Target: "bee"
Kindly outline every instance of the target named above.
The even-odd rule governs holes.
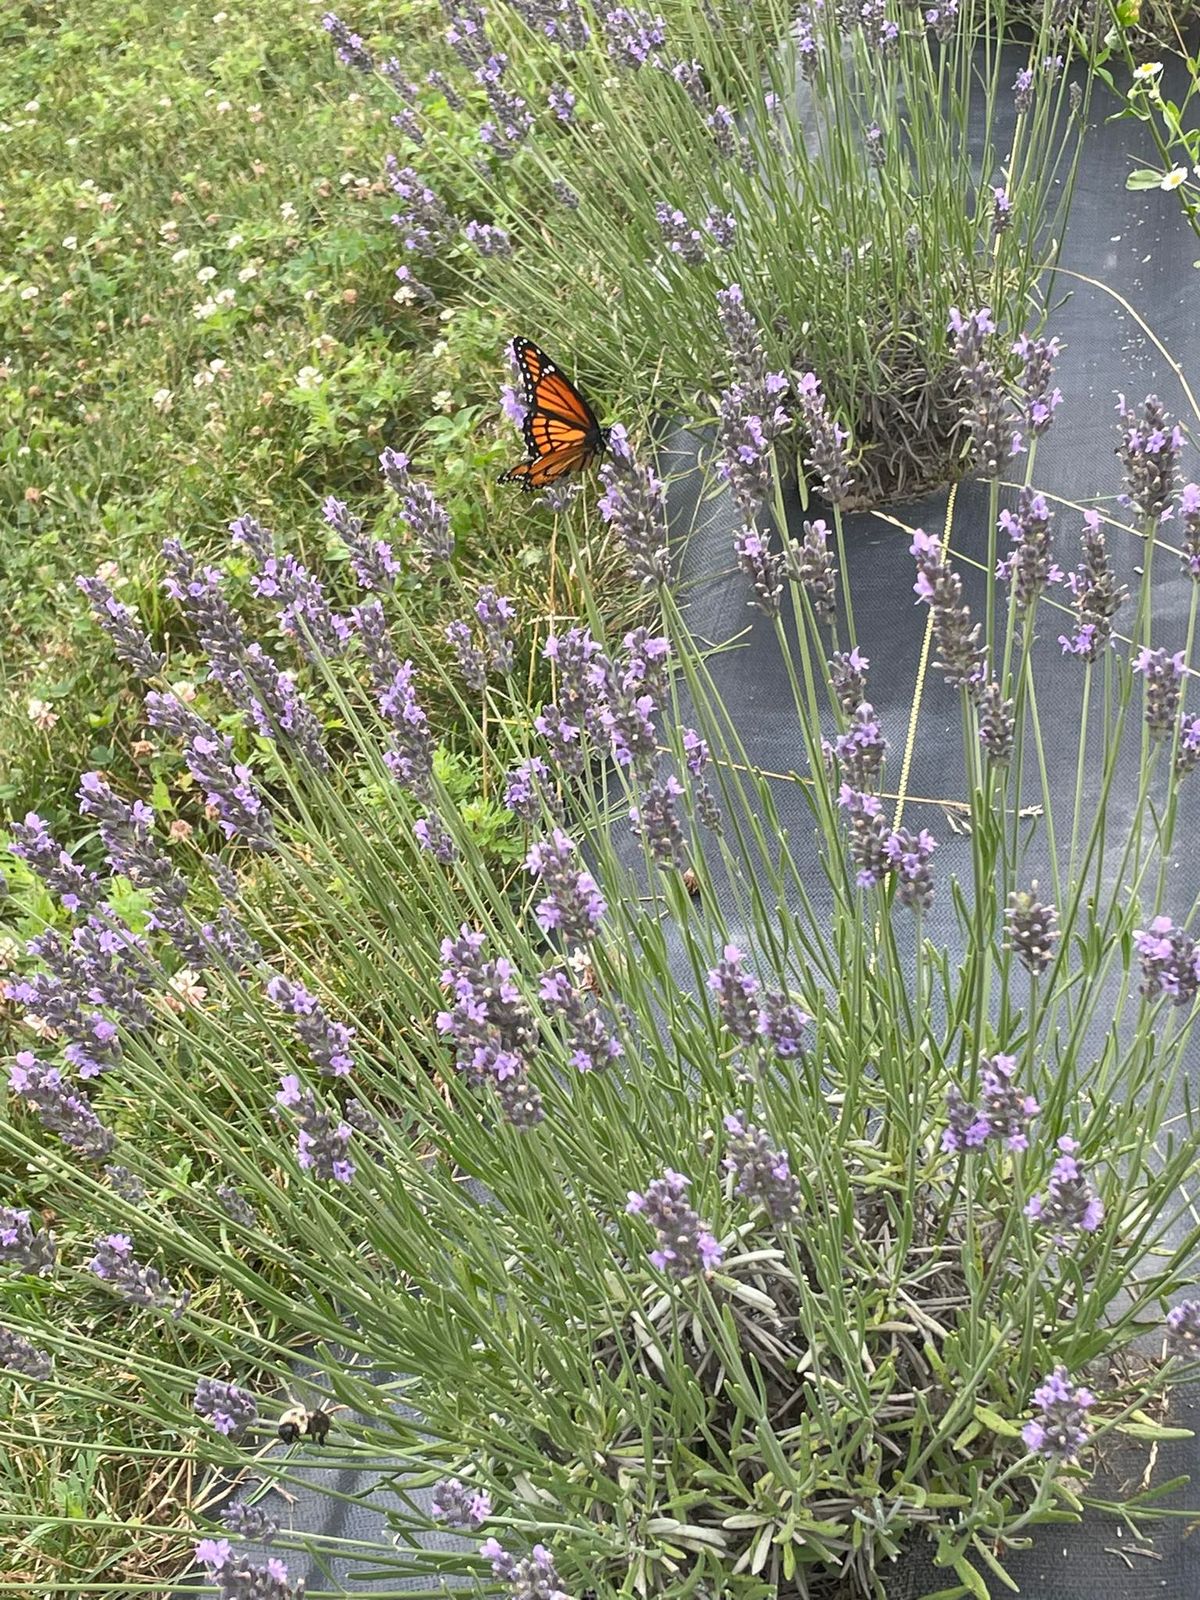
[[[295,1444],[300,1438],[302,1433],[313,1439],[316,1444],[322,1445],[326,1442],[332,1423],[332,1418],[327,1411],[319,1407],[310,1413],[304,1405],[295,1404],[283,1413],[279,1421],[277,1431],[279,1439],[287,1445]]]

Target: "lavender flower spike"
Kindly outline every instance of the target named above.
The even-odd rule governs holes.
[[[131,608],[116,599],[108,585],[100,577],[76,576],[76,585],[88,599],[97,621],[112,643],[116,657],[143,679],[148,680],[163,672],[167,657],[155,651]]]
[[[663,485],[651,469],[635,460],[622,427],[615,425],[610,432],[611,459],[605,461],[600,468],[600,480],[604,490],[598,509],[627,552],[635,578],[650,587],[666,582],[670,575],[668,556],[665,494]]]
[[[550,839],[535,844],[528,854],[526,866],[540,881],[545,894],[535,910],[537,921],[544,931],[558,933],[567,945],[586,944],[596,937],[600,920],[606,914],[607,906],[592,875],[578,865],[577,845],[559,828],[555,828]]]
[[[29,1051],[17,1052],[9,1077],[9,1088],[33,1108],[43,1126],[86,1159],[101,1162],[110,1154],[116,1142],[115,1134],[101,1122],[87,1097],[73,1091],[58,1068],[39,1060]]]
[[[351,566],[359,586],[366,591],[389,590],[402,569],[394,557],[390,544],[381,539],[373,539],[365,533],[362,519],[351,515],[346,504],[331,495],[326,498],[322,508],[325,519],[343,541],[349,553]]]
[[[295,1032],[324,1076],[343,1077],[351,1073],[355,1064],[350,1049],[355,1030],[330,1018],[318,999],[301,985],[278,974],[267,982],[266,991],[268,999],[295,1019]]]
[[[89,909],[102,898],[102,886],[97,874],[81,868],[52,836],[47,823],[36,812],[30,811],[25,816],[23,823],[11,823],[10,851],[30,866],[50,891],[59,897],[65,909],[72,912]]]
[[[1091,1433],[1087,1415],[1095,1400],[1092,1392],[1071,1382],[1066,1368],[1060,1365],[1034,1393],[1034,1402],[1040,1414],[1022,1428],[1022,1436],[1027,1447],[1051,1459],[1072,1459],[1086,1443]]]
[[[201,1376],[197,1380],[192,1410],[199,1416],[210,1422],[218,1433],[233,1440],[241,1438],[258,1417],[258,1407],[252,1395],[234,1385],[206,1376]]]
[[[132,1242],[126,1234],[112,1234],[98,1239],[95,1246],[96,1253],[88,1265],[93,1274],[102,1281],[110,1283],[121,1298],[136,1306],[170,1311],[173,1319],[178,1320],[190,1301],[190,1290],[177,1294],[172,1285],[155,1267],[143,1265],[134,1259]]]
[[[0,1325],[0,1368],[36,1381],[49,1378],[53,1372],[53,1360],[49,1354],[39,1349],[21,1335]]]
[[[771,1150],[768,1137],[764,1130],[748,1124],[739,1113],[724,1117],[728,1152],[723,1162],[725,1169],[735,1175],[737,1194],[762,1204],[775,1225],[790,1221],[800,1212],[799,1185],[790,1170],[787,1152]]]
[[[1105,1215],[1104,1203],[1094,1192],[1086,1175],[1076,1157],[1080,1144],[1069,1136],[1063,1135],[1056,1144],[1060,1154],[1052,1169],[1047,1194],[1034,1196],[1027,1204],[1024,1212],[1030,1219],[1050,1228],[1057,1242],[1061,1243],[1067,1234],[1078,1232],[1093,1233],[1098,1229]]]
[[[658,1237],[657,1247],[650,1252],[649,1259],[656,1269],[683,1280],[695,1273],[708,1273],[720,1263],[724,1255],[723,1248],[686,1199],[691,1180],[668,1168],[661,1177],[652,1181],[644,1193],[629,1191],[627,1213],[643,1215],[656,1230]]]
[[[29,1211],[0,1206],[0,1265],[17,1266],[21,1271],[45,1277],[53,1270],[57,1257],[57,1246],[53,1235],[46,1229],[34,1229]]]
[[[317,1179],[348,1184],[353,1180],[356,1168],[347,1151],[353,1130],[349,1124],[320,1109],[311,1090],[301,1090],[297,1075],[290,1074],[283,1077],[275,1100],[280,1107],[294,1111],[298,1120],[297,1145],[297,1160],[301,1169],[312,1172]]]
[[[429,561],[442,563],[450,561],[454,548],[454,539],[448,514],[436,499],[427,485],[411,476],[409,457],[388,447],[379,458],[385,479],[400,501],[400,515]]]

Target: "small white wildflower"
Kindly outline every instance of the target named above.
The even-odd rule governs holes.
[[[239,233],[233,232],[226,241],[225,246],[226,250],[236,250],[244,241],[244,236]]]
[[[231,286],[218,291],[215,296],[215,302],[218,307],[224,307],[232,305],[236,302],[236,292]]]
[[[152,406],[160,413],[165,413],[171,410],[173,402],[173,393],[169,388],[161,387],[154,392],[151,398]]]
[[[1188,174],[1187,169],[1181,166],[1174,169],[1163,177],[1160,182],[1160,189],[1167,191],[1172,191],[1178,188],[1187,180]]]
[[[47,732],[57,724],[59,717],[50,703],[36,697],[31,697],[27,704],[27,711],[29,718],[39,730]]]
[[[258,276],[258,267],[252,264],[248,265],[240,269],[237,275],[238,281],[243,284],[248,282]]]
[[[222,100],[217,102],[215,109],[218,114],[225,114],[232,110],[232,103],[228,100]]]
[[[1151,61],[1140,64],[1134,71],[1133,75],[1135,82],[1146,82],[1158,76],[1162,71],[1162,63],[1158,61]]]
[[[282,220],[290,222],[296,219],[298,213],[294,204],[289,201],[284,201],[280,207],[280,215]]]
[[[40,290],[38,286],[34,285],[26,285],[20,291],[20,299],[24,301],[30,301],[37,298],[40,294]]]
[[[72,234],[65,237],[62,242],[64,248],[73,251],[77,249],[78,245],[78,237]]]
[[[195,274],[197,283],[205,284],[211,281],[217,274],[217,269],[209,265],[206,265],[199,268]]]
[[[296,387],[303,391],[313,391],[323,382],[323,376],[317,368],[310,366],[304,366],[298,372],[295,379]]]
[[[207,320],[216,314],[218,307],[216,301],[210,297],[202,302],[193,305],[192,310],[193,318],[199,321]]]

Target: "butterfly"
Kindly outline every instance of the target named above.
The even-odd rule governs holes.
[[[522,377],[526,412],[522,430],[530,458],[501,475],[499,483],[516,483],[527,493],[550,485],[568,472],[585,470],[607,447],[611,430],[601,427],[589,404],[546,354],[530,340],[518,336],[512,340],[512,352]]]

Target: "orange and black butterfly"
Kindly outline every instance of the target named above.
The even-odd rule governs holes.
[[[526,411],[522,430],[530,458],[500,476],[499,483],[517,483],[526,493],[541,489],[573,471],[584,471],[608,446],[609,430],[602,427],[587,401],[541,349],[531,341],[518,336],[512,340],[512,352],[522,378]]]

